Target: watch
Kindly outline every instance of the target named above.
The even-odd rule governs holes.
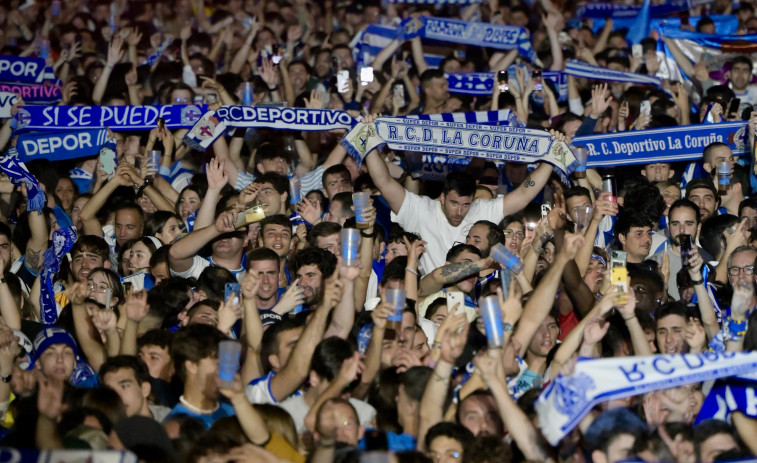
[[[7,375],[0,376],[0,380],[4,383],[10,383],[12,377],[12,373],[10,373]]]

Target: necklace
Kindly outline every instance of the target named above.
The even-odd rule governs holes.
[[[188,409],[193,412],[199,414],[208,415],[213,413],[219,409],[220,405],[218,402],[213,409],[204,409],[196,407],[191,404],[185,399],[182,394],[179,399],[182,404]]]

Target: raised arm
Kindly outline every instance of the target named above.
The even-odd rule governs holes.
[[[423,298],[440,290],[445,286],[477,274],[485,269],[491,268],[494,264],[494,260],[490,256],[476,261],[466,261],[448,264],[437,268],[422,278],[420,282],[419,297]]]
[[[384,160],[375,149],[365,158],[365,162],[372,180],[388,203],[392,211],[397,215],[404,201],[406,192],[405,188],[390,175]]]
[[[120,62],[124,55],[123,45],[124,41],[120,35],[115,35],[109,45],[106,65],[103,69],[101,74],[96,83],[92,93],[92,101],[99,105],[106,90],[111,73],[115,65]]]
[[[252,271],[248,271],[245,276],[241,284],[243,311],[244,329],[244,333],[248,349],[245,361],[242,367],[242,378],[244,384],[248,384],[252,379],[257,378],[263,375],[262,366],[260,362],[260,350],[263,332],[262,325],[255,300],[255,295],[259,286],[259,278]]]
[[[221,394],[228,398],[234,408],[237,419],[246,437],[254,444],[260,446],[264,446],[270,440],[271,434],[266,422],[258,411],[254,408],[245,395],[243,383],[239,374],[235,374],[233,387],[220,389]],[[215,378],[219,383],[221,379]]]
[[[277,402],[286,398],[299,388],[306,379],[310,369],[310,361],[317,344],[322,340],[329,314],[339,301],[341,297],[341,293],[336,282],[328,282],[326,286],[322,303],[316,309],[295,346],[286,364],[270,381],[270,392]]]
[[[228,181],[229,177],[224,166],[226,161],[220,158],[215,158],[206,163],[206,175],[208,184],[208,188],[197,213],[194,226],[197,228],[202,228],[213,224],[216,210],[221,191]]]
[[[235,228],[234,224],[237,218],[237,211],[226,212],[221,214],[213,225],[200,229],[194,230],[186,236],[172,245],[169,251],[169,268],[175,272],[182,272],[186,271],[191,267],[193,259],[206,244],[222,234],[228,232],[233,232]]]
[[[555,258],[552,265],[533,292],[526,304],[523,314],[513,335],[520,345],[520,356],[524,355],[532,338],[553,306],[555,297],[563,270],[568,262],[574,259],[579,248],[585,244],[584,237],[566,232],[563,244]]]
[[[698,302],[699,309],[703,326],[707,335],[708,339],[712,339],[720,330],[715,310],[706,287],[707,283],[704,279],[702,272],[703,260],[695,245],[690,252],[688,272],[693,283]]]
[[[96,216],[100,210],[105,204],[112,193],[120,186],[127,186],[132,184],[128,172],[129,166],[125,163],[120,163],[117,168],[114,176],[86,202],[81,211],[81,218],[84,224],[84,233],[94,235],[101,237],[103,236],[102,226]]]
[[[516,213],[522,210],[536,197],[546,184],[553,170],[552,164],[542,163],[533,172],[529,174],[519,187],[503,197],[503,214],[506,216]]]

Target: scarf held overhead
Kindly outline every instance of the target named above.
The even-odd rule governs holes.
[[[17,130],[60,130],[110,128],[114,130],[151,130],[157,126],[158,117],[163,119],[167,128],[172,130],[184,128],[191,128],[201,117],[203,113],[207,108],[203,105],[164,105],[162,106],[26,106],[19,109],[15,117],[17,122]]]
[[[385,145],[394,150],[410,151],[453,156],[478,157],[495,160],[528,163],[543,161],[554,165],[563,175],[567,175],[574,170],[578,162],[566,143],[554,141],[549,134],[543,131],[511,126],[500,126],[387,117],[378,119],[369,124],[359,123],[342,140],[342,145],[359,165],[370,152]]]
[[[574,428],[593,407],[602,402],[644,394],[648,392],[731,376],[749,374],[757,371],[757,352],[741,353],[720,353],[684,354],[666,354],[649,356],[579,360],[570,376],[558,376],[542,392],[535,405],[541,425],[541,431],[551,445],[555,445]]]

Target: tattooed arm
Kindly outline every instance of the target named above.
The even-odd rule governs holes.
[[[420,299],[441,290],[444,286],[455,283],[461,280],[477,274],[484,269],[491,268],[494,262],[490,256],[476,261],[465,261],[454,263],[449,263],[432,271],[421,279],[420,284],[418,297]]]
[[[29,211],[28,216],[29,225],[31,232],[31,236],[26,246],[24,262],[27,267],[35,274],[39,271],[42,264],[42,256],[48,245],[48,234],[49,236],[47,221],[44,214],[37,213],[36,211]]]
[[[537,169],[530,173],[519,187],[503,197],[503,213],[505,216],[513,214],[525,208],[538,194],[545,186],[553,170],[553,165],[546,163],[541,163]]]

